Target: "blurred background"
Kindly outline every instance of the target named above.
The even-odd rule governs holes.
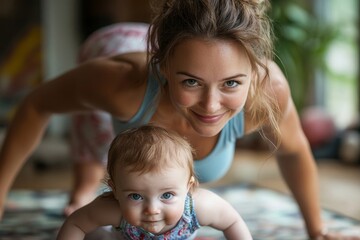
[[[271,0],[272,7],[269,14],[273,21],[275,40],[275,60],[282,69],[289,82],[295,104],[299,112],[303,127],[319,165],[322,200],[324,204],[356,218],[360,219],[360,192],[358,187],[360,182],[360,129],[359,22],[360,5],[358,0],[286,0]],[[4,134],[19,101],[32,89],[40,83],[48,80],[77,65],[78,47],[90,34],[101,27],[118,22],[130,21],[137,22],[150,22],[151,12],[147,0],[5,0],[0,1],[0,134]],[[71,161],[67,151],[68,133],[68,116],[54,116],[46,133],[46,138],[15,183],[15,187],[24,188],[69,188],[72,178],[68,171]],[[256,134],[239,141],[236,165],[240,162],[239,168],[233,168],[223,182],[247,181],[286,192],[285,188],[277,171],[273,166],[262,140]],[[48,174],[54,177],[53,167],[56,166],[58,177],[62,177],[64,181],[46,181]],[[347,194],[339,193],[339,189],[346,190]]]

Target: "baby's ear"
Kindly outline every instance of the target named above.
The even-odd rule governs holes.
[[[191,176],[189,181],[188,184],[188,191],[192,191],[193,189],[197,184],[197,182],[194,176]]]
[[[114,194],[115,197],[116,195],[116,190],[115,185],[111,179],[108,179],[107,182],[107,184],[111,189]]]

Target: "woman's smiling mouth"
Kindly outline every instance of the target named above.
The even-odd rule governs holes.
[[[196,118],[205,123],[210,124],[216,123],[223,117],[225,113],[213,115],[202,115],[197,113],[193,111],[192,110],[193,114],[197,117]]]

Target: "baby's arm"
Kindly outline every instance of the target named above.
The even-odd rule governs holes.
[[[93,201],[87,205],[79,209],[70,215],[66,220],[60,229],[59,234],[58,232],[57,240],[66,240],[70,239],[75,240],[80,239],[84,239],[85,235],[99,227],[104,226],[110,225],[117,226],[119,223],[121,217],[119,205],[116,199],[112,195],[106,194],[106,196],[99,196]]]
[[[249,230],[245,223],[237,211],[226,201],[214,193],[205,189],[197,188],[193,194],[195,209],[200,225],[205,226],[209,226],[214,228],[223,232],[227,240],[251,240],[252,238]]]

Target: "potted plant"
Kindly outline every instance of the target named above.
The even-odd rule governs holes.
[[[317,71],[327,71],[325,63],[325,56],[331,44],[338,35],[338,30],[323,21],[320,21],[313,12],[311,6],[307,5],[305,1],[291,0],[284,1],[278,0],[271,0],[272,8],[269,13],[271,20],[272,18],[275,38],[274,44],[275,52],[275,61],[283,71],[289,83],[295,105],[299,112],[308,105],[313,104],[312,99],[314,96],[314,85],[315,75]]]

